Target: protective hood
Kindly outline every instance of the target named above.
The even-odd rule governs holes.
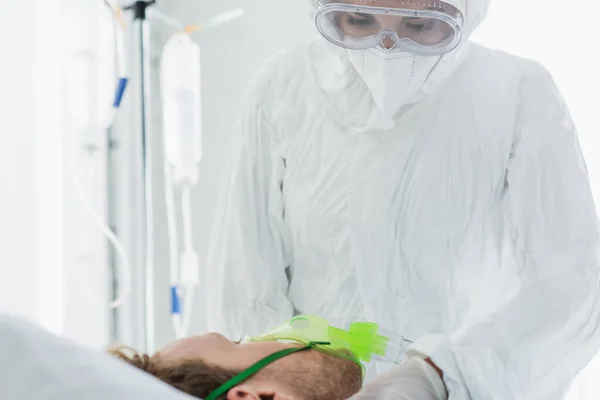
[[[468,52],[469,44],[469,40],[472,34],[475,30],[484,20],[490,4],[490,0],[454,0],[452,1],[464,2],[465,12],[465,26],[463,42],[458,48],[442,57],[439,63],[434,69],[425,83],[422,88],[419,98],[423,98],[432,92],[444,82],[460,65],[464,60]]]
[[[336,114],[339,121],[359,131],[381,128],[385,129],[393,126],[393,121],[383,118],[380,112],[371,100],[371,96],[365,95],[369,90],[361,76],[356,71],[349,58],[345,49],[333,45],[319,36],[311,46],[309,58],[316,80],[328,103],[332,105],[332,112]],[[474,31],[483,21],[489,7],[490,0],[446,0],[465,12],[465,24],[462,43],[453,51],[437,59],[434,67],[428,71],[426,78],[423,78],[419,88],[415,90],[408,103],[415,103],[425,98],[437,89],[449,76],[453,74],[465,59],[469,49],[469,39]],[[318,6],[318,0],[310,0],[313,18]]]

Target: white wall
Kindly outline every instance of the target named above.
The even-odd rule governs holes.
[[[51,330],[91,346],[100,347],[107,344],[108,328],[103,286],[99,285],[105,272],[101,251],[95,255],[99,262],[89,269],[79,269],[81,252],[93,242],[102,248],[105,240],[89,230],[80,203],[74,196],[66,163],[66,135],[68,128],[65,112],[65,52],[70,44],[63,35],[63,28],[67,25],[66,0],[21,0],[10,4],[12,11],[0,13],[0,35],[3,52],[11,61],[1,63],[0,79],[0,122],[2,138],[0,149],[0,181],[2,193],[0,200],[0,312],[20,316],[39,323]],[[90,291],[100,299],[97,306],[91,305],[88,299]],[[81,290],[83,281],[92,282],[88,294]],[[101,191],[96,204],[102,207],[104,195]],[[95,186],[102,186],[101,179]]]
[[[57,30],[56,2],[49,1],[42,3],[30,0],[16,3],[14,11],[0,15],[0,34],[6,54],[11,54],[11,62],[2,63],[0,90],[2,137],[1,155],[2,193],[0,212],[2,243],[0,250],[0,312],[17,315],[40,323],[49,329],[61,333],[64,329],[64,311],[62,241],[62,174],[61,127],[60,96],[58,50],[51,30]]]
[[[600,11],[600,3],[594,0],[570,0],[569,9],[586,10],[577,14],[577,18],[572,18],[567,15],[564,8],[545,0],[501,0],[492,2],[487,19],[474,36],[474,40],[487,46],[500,49],[523,57],[541,62],[552,74],[569,107],[580,136],[597,202],[600,201],[600,159],[596,156],[600,148],[600,139],[598,135],[600,124],[596,116],[599,103],[596,94],[600,92],[600,59],[597,55],[599,33],[597,31],[596,17]]]
[[[35,275],[37,269],[35,248],[36,244],[36,221],[35,217],[36,203],[36,171],[35,126],[31,114],[34,99],[32,83],[34,54],[33,47],[34,36],[33,19],[29,18],[17,19],[15,15],[30,16],[34,0],[23,0],[12,4],[13,13],[0,12],[0,41],[4,54],[10,54],[11,62],[0,63],[0,130],[2,137],[2,144],[0,148],[0,188],[2,194],[0,201],[0,312],[9,312],[21,315],[31,319],[37,319],[39,312],[38,308]],[[19,40],[14,40],[15,31],[21,32]]]

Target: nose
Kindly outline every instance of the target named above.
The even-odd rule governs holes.
[[[381,40],[381,45],[384,49],[389,50],[394,48],[395,46],[395,42],[393,39],[389,38],[385,38]]]

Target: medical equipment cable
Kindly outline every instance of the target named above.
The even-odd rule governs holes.
[[[192,242],[192,237],[191,214],[191,199],[190,186],[187,185],[182,188],[182,217],[184,230],[184,248],[189,249],[193,247]]]
[[[120,236],[120,224],[118,210],[118,191],[117,182],[119,179],[121,168],[121,164],[118,160],[118,142],[113,125],[107,132],[105,144],[107,149],[105,158],[106,166],[104,184],[105,184],[106,204],[105,208],[106,212],[106,221],[115,235]],[[109,267],[110,279],[110,298],[114,298],[118,297],[121,281],[119,278],[119,257],[113,247],[109,246],[108,250],[107,259]],[[109,337],[110,343],[117,343],[122,341],[122,327],[121,313],[119,308],[110,310],[109,323]]]
[[[78,142],[75,134],[79,132],[76,126],[69,129],[70,134],[68,140],[70,144],[68,161],[71,167],[70,172],[73,187],[85,210],[100,231],[108,240],[121,260],[121,277],[122,281],[120,293],[116,298],[111,300],[108,305],[109,310],[121,307],[131,293],[132,287],[132,277],[131,264],[126,250],[109,225],[95,209],[82,186],[77,160],[78,149]],[[101,126],[95,128],[99,131],[106,131],[112,124],[120,106],[129,80],[127,72],[125,56],[124,35],[125,26],[117,8],[107,2],[102,1],[111,9],[115,24],[115,37],[118,81],[117,83],[109,121],[102,121]]]
[[[182,297],[181,289],[179,285],[179,271],[178,242],[177,227],[176,223],[177,217],[175,210],[174,188],[172,175],[169,164],[165,163],[164,173],[165,175],[165,199],[167,219],[169,250],[169,260],[171,296],[171,312],[173,324],[177,338],[181,338],[185,335],[183,329],[181,297]]]
[[[193,298],[194,290],[199,283],[198,258],[193,248],[191,217],[191,187],[188,185],[183,187],[182,192],[182,214],[184,237],[184,252],[182,256],[182,276],[181,280],[184,287],[184,309],[182,325],[183,335],[187,335],[191,320],[191,311],[193,303]]]
[[[126,250],[109,226],[94,208],[91,202],[87,197],[84,190],[81,185],[81,180],[78,172],[79,168],[77,161],[78,147],[74,129],[70,129],[71,134],[69,138],[70,143],[69,160],[72,185],[84,208],[92,220],[101,232],[110,242],[121,260],[121,269],[122,289],[120,295],[109,303],[108,308],[113,309],[122,306],[131,292],[132,287],[131,264]]]
[[[165,191],[167,214],[167,220],[169,237],[171,283],[171,296],[172,306],[171,311],[174,328],[177,338],[182,338],[187,336],[190,324],[194,290],[199,283],[198,258],[193,248],[191,210],[191,185],[187,185],[182,188],[182,215],[184,239],[184,249],[178,260],[177,232],[174,193],[174,184],[170,165],[165,164]]]
[[[184,249],[178,260],[177,232],[174,193],[174,184],[170,165],[165,164],[165,191],[169,239],[171,282],[171,313],[177,339],[187,336],[189,329],[193,304],[193,296],[195,288],[199,284],[198,258],[193,248],[191,202],[191,185],[185,185],[181,190],[182,215],[184,243]]]

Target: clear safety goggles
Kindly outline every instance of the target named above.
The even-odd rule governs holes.
[[[224,395],[230,390],[248,379],[270,364],[286,356],[311,349],[354,362],[360,367],[364,377],[365,369],[363,362],[377,361],[390,362],[399,362],[406,346],[412,342],[400,336],[395,335],[381,329],[377,324],[369,322],[355,322],[351,324],[348,330],[330,326],[327,320],[317,315],[298,315],[289,321],[260,336],[252,337],[245,336],[241,343],[272,341],[299,344],[299,347],[290,348],[278,351],[260,360],[222,385],[209,395],[205,400],[215,400]]]
[[[377,47],[385,51],[394,52],[402,51],[424,56],[435,56],[445,54],[455,49],[461,41],[464,22],[463,15],[457,8],[446,2],[437,0],[319,0],[315,20],[317,28],[322,35],[333,44],[350,50],[365,50]]]

